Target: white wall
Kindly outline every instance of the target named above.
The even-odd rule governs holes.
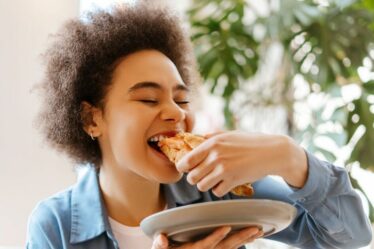
[[[48,34],[55,33],[64,21],[79,14],[79,0],[0,0],[0,160],[0,249],[10,248],[10,246],[22,247],[25,243],[27,219],[29,214],[38,201],[72,184],[75,180],[75,175],[72,170],[72,165],[62,156],[42,145],[41,138],[32,125],[32,121],[37,111],[39,102],[37,95],[29,92],[33,85],[39,81],[43,73],[40,55],[46,49]],[[180,0],[175,7],[183,12],[189,0]],[[264,248],[263,240],[248,248]],[[272,247],[269,242],[265,248],[283,248],[279,245]],[[201,132],[206,132],[207,126],[197,127]],[[163,0],[167,2],[174,2],[171,0]],[[204,120],[203,116],[198,120]]]
[[[42,144],[40,136],[31,125],[39,104],[38,96],[30,91],[33,85],[39,81],[43,73],[40,55],[46,48],[48,34],[55,32],[67,18],[79,16],[79,0],[0,0],[0,160],[0,246],[21,246],[25,243],[27,219],[31,211],[38,201],[72,184],[76,180],[73,172],[71,163],[63,157]]]

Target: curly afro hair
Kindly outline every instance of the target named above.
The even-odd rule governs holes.
[[[54,148],[67,154],[77,164],[88,164],[99,167],[102,161],[102,157],[98,142],[91,139],[83,129],[84,121],[81,115],[81,103],[85,101],[96,107],[104,108],[104,101],[106,92],[110,86],[112,73],[121,58],[134,52],[146,49],[155,49],[166,55],[176,66],[182,78],[186,84],[193,88],[200,79],[197,71],[190,41],[181,24],[181,20],[168,8],[157,8],[151,5],[143,3],[139,3],[133,6],[118,6],[108,11],[90,12],[85,20],[72,20],[66,23],[54,38],[54,41],[44,55],[46,66],[46,72],[40,87],[44,102],[36,123],[49,144]]]

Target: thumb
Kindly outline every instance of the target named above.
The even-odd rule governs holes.
[[[156,236],[153,241],[152,249],[167,249],[168,247],[168,241],[165,235],[164,234],[160,234]]]
[[[210,133],[204,135],[204,138],[208,139],[214,136],[227,132],[228,131],[222,130],[217,130],[217,131]]]

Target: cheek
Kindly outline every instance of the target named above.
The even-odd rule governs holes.
[[[139,112],[133,112],[130,111],[126,112],[118,113],[115,115],[113,115],[110,121],[110,127],[108,127],[108,132],[110,137],[112,150],[116,155],[116,157],[120,157],[129,158],[129,155],[133,157],[143,149],[144,149],[145,137],[145,132],[149,124],[148,120],[150,115],[139,114]]]
[[[122,161],[119,157],[123,157],[125,158],[132,154],[136,153],[137,149],[140,145],[141,138],[139,133],[139,129],[136,129],[131,125],[127,123],[122,124],[114,125],[110,131],[110,141],[113,152],[117,158]]]
[[[191,132],[193,130],[195,123],[195,114],[192,112],[188,112],[186,115],[186,130],[187,132]]]

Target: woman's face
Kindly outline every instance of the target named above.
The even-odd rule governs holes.
[[[100,131],[99,141],[104,165],[114,167],[122,172],[138,175],[149,180],[164,183],[175,182],[181,178],[181,174],[176,170],[174,165],[166,157],[151,146],[149,142],[151,138],[156,138],[160,135],[171,136],[180,131],[192,131],[193,118],[190,108],[189,89],[184,83],[176,67],[170,59],[160,52],[153,50],[143,50],[126,56],[115,68],[111,85],[105,98],[105,107],[98,123],[98,127]]]

